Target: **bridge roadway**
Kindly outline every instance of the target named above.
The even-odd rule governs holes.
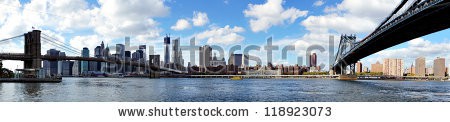
[[[365,57],[380,51],[404,42],[445,29],[450,28],[450,0],[430,0],[430,2],[423,5],[425,7],[420,7],[407,12],[393,20],[390,23],[386,24],[362,40],[360,44],[357,45],[346,53],[339,59],[336,59],[334,66],[335,69],[339,68],[340,65],[346,66],[349,64],[355,63],[359,60]]]
[[[112,58],[108,59],[91,57],[70,56],[54,56],[42,55],[41,58],[43,60],[57,61],[58,60],[70,60],[87,61],[106,62],[110,63],[121,64],[126,64],[134,66],[142,67],[145,66],[146,68],[150,68],[153,70],[167,71],[171,72],[182,73],[186,73],[186,72],[178,70],[162,67],[151,66],[147,66],[145,65],[147,64],[138,62],[130,61],[125,61]],[[5,60],[30,60],[33,58],[30,56],[28,56],[23,53],[0,53],[0,59]]]

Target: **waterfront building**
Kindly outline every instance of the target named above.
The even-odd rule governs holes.
[[[148,49],[149,51],[148,50],[149,55],[155,55],[154,50],[154,46],[147,46],[150,48]]]
[[[356,71],[354,72],[359,73],[363,72],[363,70],[362,63],[358,61],[355,65],[356,65],[355,69]]]
[[[317,57],[316,53],[312,53],[309,57],[309,67],[316,67],[317,65]]]
[[[416,70],[415,66],[412,64],[411,65],[410,70],[409,68],[410,72],[409,70],[410,73],[411,74],[415,74]]]
[[[403,76],[404,71],[403,64],[403,60],[401,59],[384,59],[383,72],[384,75],[397,76]]]
[[[51,75],[49,76],[53,75],[54,76],[59,75],[58,72],[58,62],[60,61],[52,61],[44,60],[43,63],[43,68],[47,74],[45,75]],[[55,49],[50,49],[49,51],[48,49],[46,55],[51,56],[60,56],[60,51]]]
[[[415,75],[418,76],[425,76],[426,72],[425,62],[425,58],[423,57],[418,57],[417,59],[416,57],[415,64],[416,68],[415,69]]]
[[[81,74],[87,73],[89,69],[89,62],[87,61],[81,61]],[[89,57],[89,49],[86,47],[84,47],[82,51],[82,57]]]
[[[200,71],[206,71],[206,68],[210,66],[210,62],[212,58],[212,49],[209,45],[205,45],[200,47],[199,48],[199,65]]]
[[[238,66],[236,67],[240,68],[242,67],[243,55],[241,54],[231,54],[229,58],[228,63],[229,65]]]
[[[172,64],[178,64],[180,63],[179,56],[180,49],[179,48],[180,42],[180,38],[175,38],[177,39],[172,40],[172,53],[171,57],[172,55],[172,60],[170,60],[174,63]]]
[[[146,45],[139,45],[139,50],[143,51],[142,52],[143,58],[142,56],[143,60],[147,60],[146,56],[147,58],[146,51]]]
[[[74,62],[72,61],[62,61],[62,68],[61,66],[62,70],[62,74],[60,75],[65,76],[72,76],[73,74],[73,68]]]
[[[426,75],[428,75],[429,76],[434,74],[433,69],[432,65],[431,67],[430,65],[427,69],[426,67]]]
[[[434,76],[443,77],[445,77],[445,58],[441,58],[439,57],[434,60],[433,68]]]
[[[226,65],[225,59],[223,57],[219,59],[216,57],[216,53],[215,52],[213,58],[210,62],[210,66],[214,67],[223,66],[225,67]]]
[[[72,70],[72,76],[79,76],[80,74],[80,62],[78,61],[73,61]]]
[[[371,72],[383,72],[383,64],[379,64],[381,63],[378,61],[374,64],[371,64],[371,69],[372,67]]]
[[[131,62],[132,61],[131,58],[131,52],[129,51],[125,51],[125,62]],[[132,71],[132,66],[129,64],[124,64],[125,66],[124,65],[125,69],[124,68],[125,71],[123,72],[127,73],[131,73]]]
[[[57,61],[57,66],[58,64],[57,69],[57,73],[60,77],[62,75],[63,69],[63,62],[65,62],[65,60],[63,61],[59,60],[61,61]],[[59,56],[66,56],[65,53],[66,52],[59,52]]]
[[[125,46],[122,44],[116,44],[116,54],[118,54],[120,60],[123,60],[125,57]]]
[[[126,36],[128,37],[125,37],[125,43],[124,47],[125,45],[124,50],[126,51],[130,51],[131,50],[130,47],[130,37]]]
[[[369,68],[365,66],[363,66],[362,72],[369,72]]]

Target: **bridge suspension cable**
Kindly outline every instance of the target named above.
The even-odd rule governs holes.
[[[53,39],[53,40],[63,44],[65,43],[55,38],[44,33],[41,34],[51,39]],[[68,47],[72,49],[76,50],[78,49],[70,45],[65,45]]]
[[[8,41],[16,38],[23,37],[25,35],[22,35],[24,34],[20,35],[8,38],[0,40],[0,42]]]
[[[69,52],[74,53],[78,55],[81,55],[81,52],[77,51],[78,50],[71,49],[63,45],[53,41],[44,37],[41,37],[43,41],[48,42],[50,44],[59,48],[61,48]]]
[[[43,38],[47,39],[48,42],[58,45],[63,48],[67,50],[71,50],[71,52],[75,51],[77,55],[81,55],[82,54],[81,51],[78,51],[80,50],[70,45],[65,45],[65,43],[55,38],[44,33],[41,34],[44,35],[40,37]],[[90,57],[94,57],[94,55],[89,54]]]

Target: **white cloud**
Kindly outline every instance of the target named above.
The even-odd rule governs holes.
[[[241,42],[245,39],[243,36],[242,36],[238,34],[245,31],[245,29],[244,28],[237,26],[232,27],[232,28],[228,25],[227,25],[222,28],[216,27],[212,27],[208,30],[200,33],[196,35],[196,38],[199,40],[207,39],[207,43],[210,44],[225,44],[223,45],[235,44]]]
[[[313,5],[317,7],[320,6],[321,6],[326,3],[322,0],[317,0],[316,3],[315,1]]]
[[[208,23],[209,21],[209,19],[206,13],[202,12],[200,12],[194,11],[192,21],[194,26],[202,26]]]
[[[187,29],[191,27],[191,26],[188,20],[184,19],[179,19],[176,23],[175,25],[171,26],[171,29],[174,30],[178,31]]]
[[[184,19],[179,19],[176,24],[170,27],[170,29],[178,31],[187,29],[191,28],[191,25],[188,20]]]
[[[249,4],[247,9],[243,11],[243,12],[246,18],[247,17],[251,18],[249,22],[252,30],[254,32],[266,31],[273,26],[285,24],[286,22],[291,23],[295,22],[296,19],[307,15],[308,11],[302,11],[296,8],[292,7],[288,9],[283,8],[282,4],[284,0],[268,0],[265,4],[257,5],[253,4]]]

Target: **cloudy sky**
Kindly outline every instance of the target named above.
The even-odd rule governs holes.
[[[0,0],[0,39],[11,37],[30,31],[34,27],[41,30],[46,34],[80,50],[85,46],[92,50],[103,41],[112,47],[117,43],[124,43],[124,36],[130,36],[132,45],[146,44],[154,46],[157,54],[163,55],[162,47],[163,37],[169,33],[173,38],[180,37],[182,45],[188,45],[191,38],[195,37],[197,45],[219,45],[227,50],[236,45],[241,45],[241,49],[235,53],[242,53],[245,48],[253,45],[261,46],[261,50],[250,51],[250,55],[259,56],[264,65],[267,58],[264,48],[267,37],[273,37],[273,44],[278,45],[279,49],[273,52],[274,64],[297,64],[299,57],[303,60],[302,66],[306,64],[306,50],[313,45],[318,45],[324,47],[325,51],[314,50],[318,53],[319,63],[328,65],[330,52],[328,46],[333,45],[337,47],[338,39],[341,34],[356,34],[359,39],[363,38],[369,33],[396,7],[400,0],[257,0],[251,1],[247,0]],[[449,36],[449,29],[432,34],[404,43],[362,59],[363,65],[367,66],[383,59],[391,57],[404,59],[406,65],[410,65],[416,57],[422,56],[426,57],[428,65],[432,64],[432,60],[437,57],[445,57],[449,60],[450,42]],[[10,41],[1,43],[0,52],[23,52],[23,42],[20,38]],[[281,59],[281,50],[287,45],[293,45],[296,49],[288,53],[287,59]],[[22,66],[21,62],[13,61],[4,61],[4,65],[8,68],[14,69]],[[48,44],[43,44],[43,54],[47,49],[56,48]],[[328,42],[330,34],[335,36],[334,45]],[[187,64],[190,59],[187,52],[183,52]],[[228,57],[227,51],[224,57]],[[69,55],[74,55],[67,51]]]

